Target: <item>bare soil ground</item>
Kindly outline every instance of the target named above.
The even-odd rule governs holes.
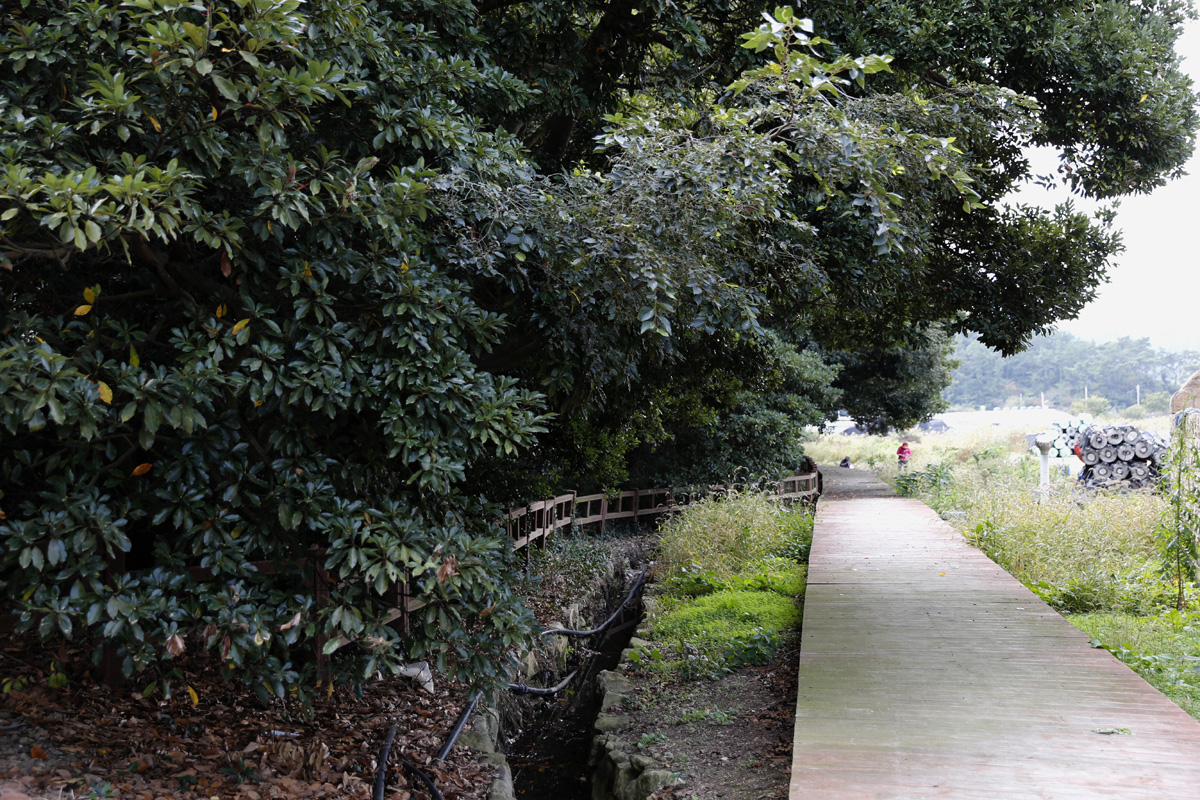
[[[655,797],[706,800],[786,800],[788,792],[796,696],[796,667],[799,651],[798,631],[765,667],[744,668],[719,680],[691,682],[673,686],[660,686],[643,675],[631,674],[637,688],[636,700],[631,701],[630,724],[618,735],[638,744],[643,751],[680,775],[684,783],[660,791]]]

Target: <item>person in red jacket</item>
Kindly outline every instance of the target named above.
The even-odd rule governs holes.
[[[902,473],[907,471],[908,464],[912,451],[907,442],[903,442],[897,450],[898,464],[899,469]]]

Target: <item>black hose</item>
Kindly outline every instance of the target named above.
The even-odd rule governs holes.
[[[460,715],[447,740],[441,749],[434,758],[433,763],[438,764],[444,761],[449,754],[467,721],[475,707],[480,696],[480,692],[476,691],[471,697],[469,702]]]
[[[379,764],[371,800],[384,800],[386,788],[386,767],[391,747],[398,729],[398,725],[393,725],[387,733],[379,754]],[[445,800],[436,786],[428,775],[402,756],[398,756],[401,764],[420,779],[426,786],[435,800]],[[472,707],[479,694],[470,702]],[[462,730],[460,725],[458,730]]]
[[[384,800],[386,780],[386,770],[390,749],[398,729],[398,725],[393,725],[387,733],[379,754],[378,763],[378,768],[373,791],[372,800]]]
[[[426,786],[429,790],[434,800],[444,800],[444,798],[428,775],[411,762],[401,756],[400,757],[401,764],[420,779]],[[378,800],[382,800],[381,796]]]
[[[557,685],[551,688],[546,688],[530,687],[524,684],[510,683],[508,685],[509,690],[522,694],[540,695],[545,696],[553,695],[563,690],[577,674],[578,670],[574,670],[568,675]]]
[[[612,615],[600,626],[592,630],[584,631],[565,629],[553,629],[542,631],[540,635],[590,636],[601,632],[607,628],[622,612],[642,583],[650,565],[648,564],[643,568],[633,586],[622,603]]]

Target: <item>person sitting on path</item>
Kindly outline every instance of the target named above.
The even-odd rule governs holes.
[[[840,467],[847,468],[851,468],[851,464],[849,456],[845,456],[842,460],[839,465]]]
[[[912,451],[907,442],[903,442],[897,450],[898,464],[899,469],[902,473],[907,471],[908,464]]]

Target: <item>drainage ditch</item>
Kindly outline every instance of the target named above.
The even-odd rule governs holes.
[[[519,735],[507,745],[507,757],[513,773],[514,787],[521,800],[592,800],[592,784],[588,763],[592,748],[593,727],[600,709],[601,694],[598,690],[597,676],[601,671],[615,669],[642,616],[640,582],[627,597],[625,590],[612,600],[608,612],[611,621],[598,632],[586,638],[572,638],[569,646],[574,648],[569,665],[561,668],[561,675],[547,674],[542,676],[547,686],[560,681],[573,669],[578,673],[568,687],[554,696],[535,699],[526,703]]]

